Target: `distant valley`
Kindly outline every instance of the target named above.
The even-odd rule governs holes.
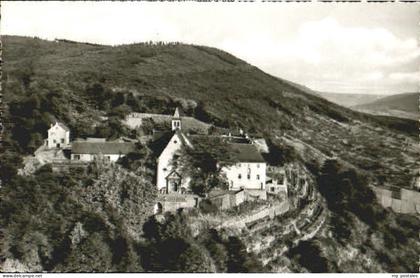
[[[392,95],[376,94],[345,94],[337,93],[315,92],[313,93],[332,102],[359,112],[369,113],[374,115],[391,116],[401,118],[413,119],[415,120],[419,118],[420,114],[418,106],[418,93],[405,93]]]
[[[342,93],[320,92],[313,92],[317,95],[326,99],[331,102],[338,104],[345,107],[351,107],[368,103],[378,100],[384,97],[386,97],[386,95],[382,94],[360,94]]]
[[[365,112],[377,115],[393,116],[396,117],[412,119],[416,120],[420,118],[419,105],[419,93],[403,93],[405,94],[400,94],[388,96],[379,99],[368,103],[353,106],[351,108],[361,112]]]

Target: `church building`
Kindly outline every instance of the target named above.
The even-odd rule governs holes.
[[[253,191],[265,191],[266,183],[266,163],[256,146],[250,140],[240,143],[234,142],[228,137],[223,137],[228,141],[230,159],[233,159],[234,163],[223,167],[221,172],[226,176],[229,186],[229,190],[236,190],[245,189]],[[184,147],[189,148],[194,148],[193,140],[199,140],[200,136],[192,136],[185,134],[182,130],[182,123],[178,107],[173,116],[171,125],[172,129],[172,134],[166,145],[158,158],[157,175],[157,187],[160,193],[184,193],[189,192],[189,187],[190,177],[186,177],[181,174],[172,163],[174,157],[179,155],[179,150]]]

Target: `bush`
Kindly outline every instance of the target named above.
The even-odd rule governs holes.
[[[300,241],[298,245],[288,251],[286,255],[291,259],[295,260],[301,265],[307,269],[311,272],[316,273],[322,273],[330,271],[328,262],[324,256],[322,256],[322,253],[318,245],[313,241]]]
[[[215,214],[219,212],[219,210],[217,206],[213,204],[210,200],[206,199],[203,199],[199,204],[199,208],[202,213],[207,214]]]

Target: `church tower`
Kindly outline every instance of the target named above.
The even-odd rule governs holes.
[[[172,131],[179,130],[181,130],[181,118],[179,108],[177,107],[174,113],[172,120]]]

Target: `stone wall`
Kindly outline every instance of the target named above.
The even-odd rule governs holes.
[[[219,228],[224,227],[228,227],[232,226],[238,228],[245,228],[247,224],[257,221],[266,217],[273,218],[286,212],[289,210],[289,201],[284,201],[279,204],[271,206],[266,206],[254,212],[249,215],[235,217],[220,224]]]
[[[375,187],[374,191],[377,197],[378,201],[382,206],[386,208],[390,208],[394,211],[398,213],[407,213],[416,214],[414,213],[420,214],[420,192],[412,190],[405,189],[403,188],[398,191],[400,192],[386,188],[379,187]],[[400,194],[394,194],[398,192]],[[399,198],[395,198],[398,196]]]
[[[196,207],[198,204],[200,199],[198,196],[191,194],[182,194],[175,193],[171,194],[158,194],[157,203],[159,203],[162,207],[162,212],[171,211],[175,211],[178,209],[183,208],[187,208],[185,209]]]

